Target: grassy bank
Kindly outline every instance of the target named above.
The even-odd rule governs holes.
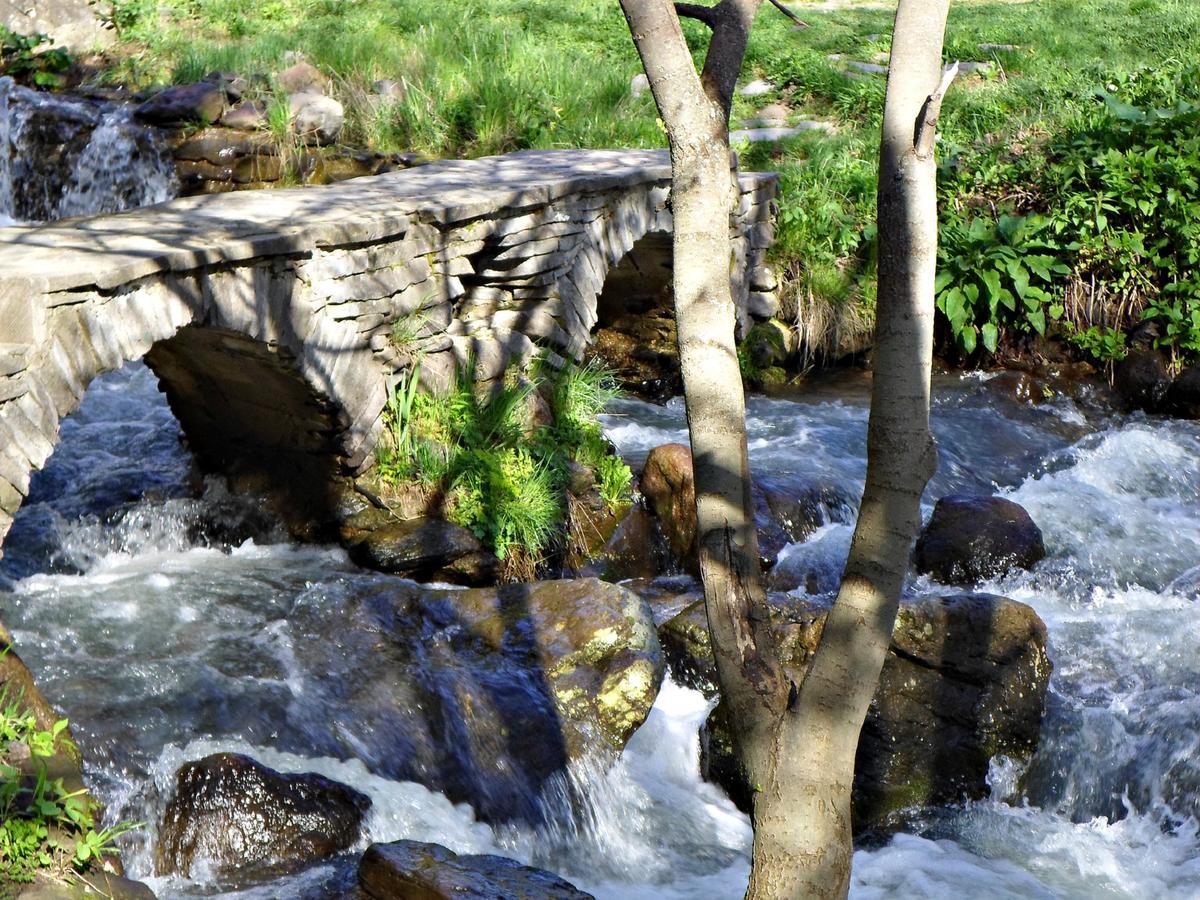
[[[1200,77],[1189,64],[1200,48],[1200,6],[1186,0],[1046,0],[1037,4],[955,0],[947,31],[947,57],[989,64],[960,79],[947,101],[942,120],[943,269],[960,274],[939,286],[944,346],[973,358],[1041,331],[1057,331],[1101,358],[1122,353],[1125,331],[1147,314],[1158,320],[1159,338],[1184,358],[1200,349],[1200,308],[1188,279],[1193,240],[1189,224],[1200,174],[1191,146],[1197,117],[1185,104],[1200,97]],[[432,156],[472,156],[530,147],[662,146],[663,138],[650,97],[631,97],[628,84],[640,68],[615,0],[466,0],[452,5],[428,0],[274,0],[251,6],[227,0],[119,0],[114,11],[122,37],[105,78],[139,86],[195,79],[215,69],[265,75],[282,68],[288,51],[298,51],[336,78],[335,90],[348,108],[348,140],[383,150],[417,151]],[[763,110],[788,122],[812,116],[834,123],[837,133],[809,132],[780,144],[742,147],[747,164],[781,171],[783,193],[775,261],[785,274],[786,313],[800,321],[811,348],[833,355],[855,346],[871,324],[875,277],[871,251],[876,147],[884,78],[849,68],[847,61],[886,62],[892,13],[886,7],[847,0],[842,6],[793,4],[810,27],[802,31],[769,6],[762,10],[750,45],[744,81],[762,77],[773,85],[765,94],[738,98],[734,120],[749,120]],[[404,82],[405,97],[382,104],[371,100],[368,86],[381,77]],[[699,48],[704,31],[686,23]]]

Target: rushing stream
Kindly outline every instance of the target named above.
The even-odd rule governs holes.
[[[281,771],[317,771],[365,791],[374,803],[361,843],[408,838],[438,842],[458,851],[502,853],[556,871],[603,899],[740,897],[748,872],[749,824],[719,790],[699,780],[697,732],[709,708],[702,695],[666,682],[650,717],[612,769],[582,763],[543,790],[544,824],[489,826],[436,791],[381,775],[379,738],[336,713],[336,680],[354,677],[353,663],[333,673],[327,665],[342,647],[338,618],[350,597],[393,578],[359,570],[337,549],[290,545],[252,502],[199,481],[151,372],[136,363],[95,381],[21,510],[0,559],[0,613],[47,696],[67,712],[84,753],[87,775],[111,817],[150,823],[121,840],[128,870],[167,897],[217,895],[264,898],[337,897],[354,879],[352,854],[277,882],[247,888],[218,883],[202,866],[189,880],[153,876],[154,828],[180,763],[220,750],[242,751]],[[942,464],[926,496],[999,490],[1025,506],[1044,531],[1049,555],[1035,570],[984,586],[1032,604],[1049,626],[1054,672],[1040,749],[1028,767],[994,762],[991,800],[924,813],[909,833],[855,855],[855,898],[1200,898],[1200,615],[1200,453],[1200,426],[1111,413],[1087,391],[1030,401],[1014,399],[1010,376],[939,377],[934,414]],[[122,208],[169,197],[173,183],[158,144],[119,108],[34,94],[0,79],[0,223]],[[848,375],[794,397],[750,400],[752,466],[781,485],[820,486],[842,501],[808,542],[785,549],[778,564],[815,570],[818,591],[835,589],[865,468],[866,383]],[[681,406],[621,401],[605,420],[614,442],[635,464],[656,444],[685,438]],[[585,798],[583,814],[566,815],[566,795]],[[36,149],[64,136],[57,156]]]
[[[323,670],[306,667],[304,643],[335,632],[340,600],[387,577],[357,570],[338,550],[279,543],[251,509],[213,487],[195,501],[188,457],[148,369],[132,366],[94,382],[81,411],[64,424],[62,442],[18,518],[0,568],[9,581],[0,609],[46,693],[65,708],[86,751],[88,772],[113,816],[155,822],[179,764],[217,750],[240,750],[284,771],[317,771],[360,788],[375,800],[364,842],[412,837],[474,852],[499,852],[557,871],[601,897],[738,897],[747,872],[748,823],[718,791],[698,780],[696,733],[708,706],[698,693],[666,684],[651,717],[610,772],[580,766],[570,777],[589,799],[586,817],[552,819],[541,828],[483,825],[470,810],[422,787],[373,775],[363,762],[304,752],[341,728],[322,701]],[[994,799],[926,814],[917,831],[856,855],[855,897],[1192,897],[1200,895],[1200,694],[1200,621],[1196,619],[1197,578],[1178,578],[1200,560],[1200,429],[1191,424],[1110,417],[1062,397],[1034,406],[1009,399],[986,378],[939,379],[935,418],[943,464],[928,496],[996,486],[1027,507],[1045,531],[1050,556],[1034,571],[989,586],[1032,604],[1048,623],[1056,668],[1041,749],[1026,771],[994,765]],[[843,382],[795,399],[753,399],[749,408],[754,465],[782,481],[819,482],[854,494],[864,469],[865,386]],[[608,419],[610,434],[633,460],[654,444],[683,437],[681,409],[623,401]],[[353,875],[348,858],[238,896],[334,896]],[[202,872],[190,882],[152,878],[151,827],[124,840],[128,867],[166,897],[211,893]],[[850,526],[833,522],[790,551],[839,567]]]

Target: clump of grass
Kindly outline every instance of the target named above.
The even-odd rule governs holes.
[[[484,389],[473,383],[470,364],[463,369],[452,392],[441,398],[417,391],[419,375],[415,370],[401,379],[385,413],[386,434],[376,453],[380,477],[394,484],[418,483],[432,496],[440,497],[446,518],[473,531],[503,561],[503,575],[511,580],[532,579],[553,554],[573,549],[564,545],[571,534],[572,499],[568,489],[573,467],[586,467],[594,472],[598,494],[611,510],[629,503],[632,472],[608,444],[597,417],[617,392],[611,375],[595,365],[566,365],[560,371],[547,366],[537,367],[528,380],[511,371],[501,383]],[[541,399],[549,406],[549,424],[530,424],[529,409]]]
[[[69,791],[61,778],[49,778],[46,761],[57,754],[79,755],[67,734],[68,720],[58,719],[49,730],[39,728],[36,717],[20,697],[5,688],[0,690],[0,885],[28,883],[40,877],[66,881],[103,866],[106,857],[116,856],[115,838],[141,824],[124,823],[108,828],[97,828],[98,804],[85,790]]]

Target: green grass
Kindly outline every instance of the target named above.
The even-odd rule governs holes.
[[[454,4],[433,0],[272,0],[254,5],[228,0],[122,0],[121,43],[107,77],[138,84],[195,79],[217,68],[265,78],[285,65],[285,54],[297,50],[334,77],[336,93],[347,106],[347,140],[385,151],[413,151],[435,157],[474,156],[531,147],[659,147],[665,142],[650,95],[632,99],[628,82],[641,70],[616,0],[463,0]],[[1105,124],[1096,88],[1117,84],[1121,98],[1137,101],[1136,79],[1175,78],[1200,50],[1200,5],[1190,0],[1048,0],[1026,3],[954,0],[947,29],[946,58],[993,62],[992,72],[960,78],[942,110],[940,145],[943,223],[948,229],[984,214],[994,226],[1003,214],[1047,213],[1061,198],[1043,176],[1060,144]],[[871,328],[875,286],[873,250],[874,182],[884,79],[847,77],[828,54],[869,61],[889,50],[892,12],[851,4],[840,10],[798,9],[811,28],[798,32],[789,20],[764,4],[749,44],[743,80],[764,76],[777,87],[766,95],[735,100],[734,124],[771,102],[837,123],[836,137],[805,135],[776,146],[741,147],[744,165],[780,171],[782,195],[775,261],[785,277],[784,315],[800,321],[809,349],[832,349],[847,334]],[[372,102],[368,86],[381,77],[405,82],[405,98],[384,104]],[[698,55],[707,37],[702,26],[684,23]],[[980,50],[980,44],[1017,45],[1013,50]]]
[[[385,413],[386,434],[376,450],[379,475],[393,485],[416,484],[441,503],[446,518],[473,531],[503,563],[502,575],[513,580],[531,580],[547,557],[573,549],[566,545],[574,532],[572,500],[569,490],[573,467],[591,469],[599,496],[610,509],[629,504],[632,473],[607,442],[597,418],[617,392],[611,375],[593,364],[555,370],[546,367],[526,379],[511,371],[502,384],[483,390],[464,372],[448,396],[435,398],[416,389],[418,374],[409,372],[398,385]],[[548,424],[531,419],[530,411],[539,407],[550,415]]]

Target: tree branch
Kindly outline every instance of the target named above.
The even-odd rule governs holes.
[[[703,23],[712,29],[716,28],[720,18],[717,8],[694,3],[675,2],[675,12],[681,17],[693,19]]]
[[[808,24],[800,19],[792,10],[779,0],[769,0],[777,9],[789,18],[800,28],[809,28]]]
[[[914,150],[918,158],[927,160],[932,153],[937,124],[940,114],[940,109],[945,96],[961,69],[957,61],[944,69],[939,87],[926,100],[916,121],[914,136]]]

